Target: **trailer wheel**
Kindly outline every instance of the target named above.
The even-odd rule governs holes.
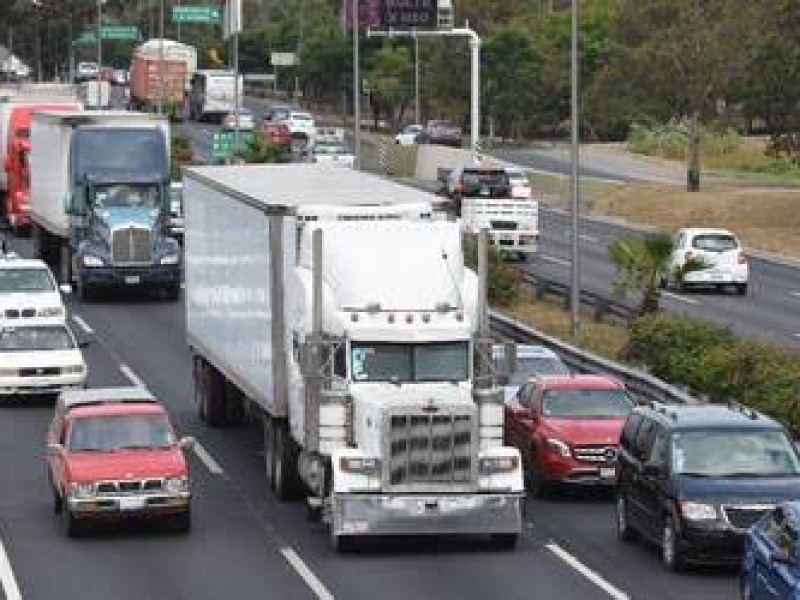
[[[298,449],[285,424],[280,424],[273,422],[275,456],[274,471],[274,487],[278,498],[283,501],[295,500],[299,498],[302,490],[302,486],[297,469]]]
[[[264,415],[263,420],[264,447],[265,475],[268,489],[274,490],[275,456],[275,429],[271,417]]]
[[[352,552],[355,548],[355,537],[348,535],[331,533],[331,543],[334,550],[339,553],[347,553]]]
[[[226,420],[229,425],[239,425],[245,422],[245,396],[237,387],[229,382],[225,382],[225,390]]]
[[[226,425],[225,380],[212,365],[204,361],[203,365],[204,383],[204,394],[206,423],[211,427],[221,427]]]
[[[194,398],[198,408],[198,415],[201,421],[206,422],[206,414],[205,412],[206,406],[204,398],[205,393],[204,386],[203,366],[204,362],[202,358],[194,354],[192,363],[193,369],[192,368],[193,380]]]

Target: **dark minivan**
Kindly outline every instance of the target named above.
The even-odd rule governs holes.
[[[662,561],[669,570],[679,570],[689,563],[737,564],[741,561],[744,533],[779,502],[800,497],[800,457],[787,431],[777,422],[762,414],[740,405],[666,405],[655,403],[638,407],[628,417],[621,437],[615,517],[617,536],[627,541],[638,535],[661,546]]]

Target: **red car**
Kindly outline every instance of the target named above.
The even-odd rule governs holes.
[[[566,375],[540,376],[530,379],[506,405],[505,433],[507,442],[520,450],[529,488],[535,495],[542,495],[557,483],[569,484],[614,485],[616,481],[616,464],[621,433],[627,416],[635,404],[622,383],[610,377],[578,374]]]
[[[284,148],[288,151],[291,151],[292,145],[292,135],[288,125],[284,122],[264,121],[261,126],[261,130],[265,140],[270,143]]]
[[[47,433],[47,452],[48,474],[53,495],[55,512],[61,515],[66,535],[71,537],[79,534],[88,522],[132,517],[157,517],[169,519],[177,530],[187,532],[190,527],[190,494],[188,469],[183,450],[193,444],[191,437],[177,440],[164,407],[148,392],[141,388],[108,388],[62,392],[57,400],[54,416]]]

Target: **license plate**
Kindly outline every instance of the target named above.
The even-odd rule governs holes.
[[[600,467],[600,479],[613,479],[616,475],[615,468],[611,467]]]
[[[144,508],[145,502],[143,498],[135,497],[129,498],[120,498],[119,503],[119,508],[124,511],[137,510]]]
[[[484,187],[480,190],[480,194],[483,196],[488,196],[490,195],[490,191],[488,187]]]
[[[140,276],[136,275],[129,275],[124,277],[124,280],[126,284],[131,285],[135,285],[140,283]]]

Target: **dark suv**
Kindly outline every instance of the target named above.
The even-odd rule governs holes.
[[[787,432],[780,424],[760,413],[739,405],[665,405],[655,404],[634,408],[623,429],[618,464],[616,506],[616,528],[619,539],[630,540],[637,534],[660,545],[663,564],[671,570],[679,570],[688,563],[738,564],[741,559],[745,531],[780,501],[800,497],[800,457]]]

